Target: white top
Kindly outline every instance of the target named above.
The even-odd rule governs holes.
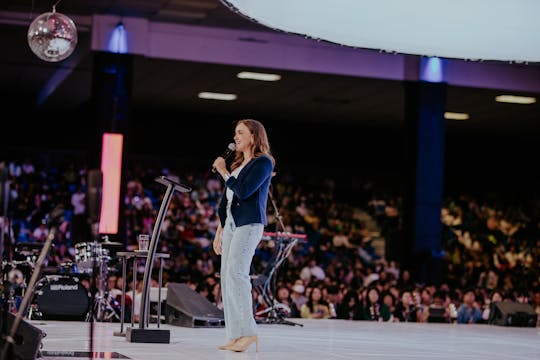
[[[232,200],[234,193],[228,186],[226,189],[227,207],[227,211],[230,211]],[[235,169],[231,172],[231,176],[238,177],[239,174],[245,165],[244,163],[243,165],[242,165]]]

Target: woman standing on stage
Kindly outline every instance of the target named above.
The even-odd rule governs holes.
[[[236,351],[245,351],[251,343],[255,342],[258,351],[257,327],[253,316],[252,289],[249,275],[251,263],[257,246],[262,236],[264,227],[267,223],[266,212],[268,193],[275,161],[271,154],[267,134],[263,125],[256,120],[246,119],[237,122],[234,138],[236,149],[236,154],[229,173],[223,157],[218,157],[212,165],[225,181],[226,188],[219,205],[218,213],[220,221],[213,244],[214,251],[222,256],[221,263],[221,282],[226,331],[228,342],[218,348]]]

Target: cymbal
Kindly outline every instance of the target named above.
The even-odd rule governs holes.
[[[38,255],[41,251],[44,245],[44,243],[32,242],[19,242],[15,244],[15,251],[18,255],[29,256],[33,256]],[[55,248],[54,244],[50,243],[50,248]]]
[[[120,246],[124,246],[124,244],[119,242],[102,242],[101,245],[103,247],[111,247]]]

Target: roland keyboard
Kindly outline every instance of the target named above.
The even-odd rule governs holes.
[[[285,232],[263,232],[262,240],[277,240],[288,241],[297,240],[298,243],[306,243],[307,241],[307,235],[305,234],[297,234]]]

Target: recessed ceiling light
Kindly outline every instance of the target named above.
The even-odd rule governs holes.
[[[450,120],[467,120],[470,118],[469,114],[465,113],[447,112],[444,113],[444,118]]]
[[[198,95],[199,98],[204,99],[219,100],[228,101],[232,101],[237,99],[237,95],[235,94],[225,93],[205,92],[200,92]]]
[[[244,71],[237,74],[237,77],[241,79],[247,79],[265,81],[277,81],[281,79],[281,75],[275,74],[264,73],[250,72]]]
[[[494,99],[498,102],[510,103],[521,104],[532,104],[536,102],[536,98],[532,97],[528,97],[512,95],[499,95]]]

